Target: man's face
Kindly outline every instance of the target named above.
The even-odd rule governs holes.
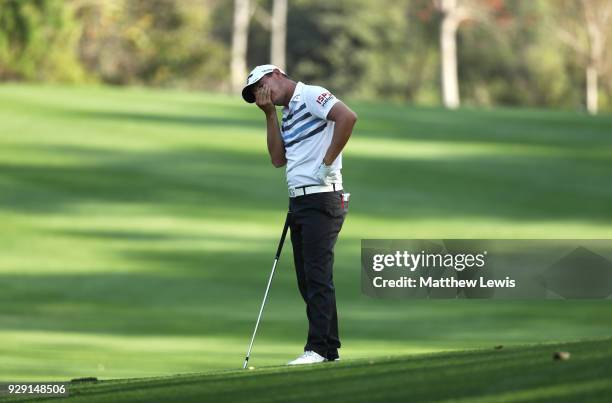
[[[282,99],[282,93],[281,80],[282,74],[276,72],[269,73],[264,76],[255,84],[252,87],[253,94],[256,94],[260,89],[265,87],[269,88],[270,92],[270,96],[273,104],[277,105],[281,105]]]

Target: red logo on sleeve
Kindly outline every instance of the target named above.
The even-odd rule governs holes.
[[[334,96],[329,92],[324,92],[318,96],[317,99],[317,103],[324,107],[328,102],[330,100],[334,98]]]

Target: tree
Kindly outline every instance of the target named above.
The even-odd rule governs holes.
[[[288,0],[274,0],[273,4],[271,24],[271,62],[282,69],[286,69],[286,36],[287,20]]]
[[[494,13],[504,8],[504,0],[433,0],[435,6],[442,13],[442,20],[440,26],[439,40],[440,44],[441,76],[443,99],[444,104],[447,108],[452,109],[459,107],[460,103],[458,71],[457,54],[457,33],[460,26],[463,22],[469,20],[483,22],[487,22]]]
[[[265,30],[270,32],[270,55],[269,62],[283,69],[286,69],[286,38],[287,34],[286,30],[287,26],[288,0],[273,0],[272,14],[256,3],[253,9],[253,15],[255,19]]]
[[[599,88],[598,81],[605,68],[605,57],[606,43],[612,33],[611,25],[612,13],[612,2],[605,0],[582,0],[578,2],[574,1],[564,3],[557,14],[555,21],[555,28],[559,38],[575,52],[578,57],[578,62],[583,66],[585,73],[586,106],[589,113],[595,115],[598,111],[598,94]]]
[[[234,5],[232,42],[231,59],[231,86],[233,92],[238,93],[242,88],[247,70],[247,55],[248,33],[250,14],[250,0],[235,0]]]
[[[461,22],[469,18],[470,14],[465,5],[460,3],[459,0],[435,0],[436,5],[442,14],[442,18],[439,37],[440,45],[441,71],[441,79],[443,99],[444,105],[450,109],[456,109],[460,104],[457,58],[457,31]]]

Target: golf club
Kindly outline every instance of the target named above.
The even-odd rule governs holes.
[[[253,333],[248,349],[244,363],[243,369],[247,369],[248,362],[254,341],[262,315],[267,299],[272,280],[274,275],[276,266],[278,262],[287,232],[289,226],[291,211],[288,211],[287,214],[282,233],[277,250],[273,264],[271,272],[266,288]]]

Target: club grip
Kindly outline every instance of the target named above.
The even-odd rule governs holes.
[[[282,233],[277,250],[275,257],[278,260],[280,256],[282,249],[286,236],[290,222],[291,211],[288,211],[286,217],[285,222]]]

